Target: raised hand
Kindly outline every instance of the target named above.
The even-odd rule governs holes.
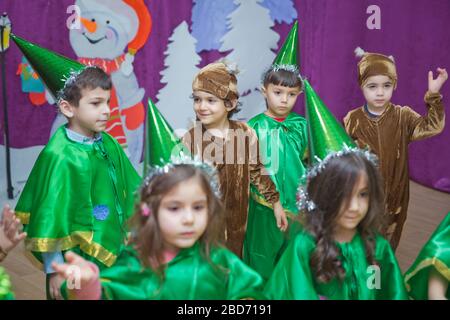
[[[448,74],[446,70],[447,69],[437,68],[437,72],[438,74],[436,79],[433,78],[433,72],[429,70],[428,77],[428,90],[432,93],[439,93],[441,88],[448,78]]]

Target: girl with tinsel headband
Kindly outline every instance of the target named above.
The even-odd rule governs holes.
[[[299,209],[304,212],[303,222],[304,228],[291,243],[282,256],[266,286],[265,292],[268,297],[274,299],[350,299],[354,300],[379,299],[407,299],[402,275],[396,259],[388,241],[379,234],[384,209],[382,185],[375,162],[375,156],[365,150],[358,149],[344,130],[311,87],[308,81],[304,80],[306,100],[306,111],[309,133],[310,167],[299,189]]]
[[[307,145],[307,127],[305,118],[293,111],[296,101],[302,90],[298,53],[298,22],[295,22],[278,54],[270,68],[264,72],[262,82],[261,91],[266,101],[267,110],[257,115],[249,121],[248,125],[254,129],[258,137],[261,156],[264,160],[264,164],[280,194],[280,201],[286,212],[289,228],[287,232],[280,231],[274,218],[274,208],[258,190],[255,185],[251,184],[249,206],[248,223],[245,241],[243,258],[246,263],[257,271],[267,280],[270,276],[287,243],[294,237],[296,229],[291,222],[297,217],[298,213],[296,206],[296,192],[298,181],[305,172],[305,160]]]

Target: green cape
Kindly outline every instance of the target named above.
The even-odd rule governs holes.
[[[315,279],[313,271],[310,267],[310,258],[316,247],[315,240],[307,231],[300,232],[283,254],[266,286],[265,291],[266,296],[271,299],[279,299],[312,300],[321,299],[344,300],[389,300],[408,299],[401,272],[396,259],[388,241],[380,236],[376,236],[375,258],[380,268],[369,266],[366,258],[364,246],[362,239],[358,232],[350,243],[336,243],[341,252],[340,258],[346,273],[345,279],[341,281],[334,279],[327,283],[318,283]]]
[[[305,171],[305,167],[302,161],[307,147],[307,124],[305,119],[292,111],[282,123],[262,113],[256,116],[247,123],[255,130],[259,141],[262,160],[280,194],[280,200],[290,219],[299,212],[296,207],[296,195],[299,182]],[[264,198],[252,184],[251,189],[251,197],[249,203],[249,212],[243,259],[251,267],[260,273],[264,280],[268,279],[287,242],[290,238],[294,237],[296,228],[293,224],[293,220],[289,219],[290,229],[285,233],[281,232],[277,227],[272,206]]]
[[[134,194],[141,180],[139,176],[129,161],[120,145],[108,133],[102,133],[102,142],[91,145],[74,142],[68,138],[65,127],[61,126],[55,133],[40,154],[32,170],[15,209],[27,232],[26,247],[42,262],[41,253],[79,249],[84,253],[100,262],[99,266],[112,266],[126,238],[126,222],[133,212]]]
[[[124,249],[113,267],[101,271],[102,298],[111,300],[226,300],[243,299],[247,298],[262,299],[263,280],[257,273],[242,262],[237,256],[227,249],[219,247],[212,248],[210,256],[211,263],[201,254],[200,245],[198,241],[193,247],[181,250],[174,259],[167,264],[163,282],[155,272],[148,268],[143,267],[135,250],[130,247]],[[67,298],[66,283],[61,290],[63,294]]]

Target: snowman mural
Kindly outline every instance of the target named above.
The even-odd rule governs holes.
[[[143,149],[143,133],[145,114],[145,109],[142,101],[146,91],[139,86],[133,67],[134,57],[137,51],[143,47],[147,40],[152,28],[152,18],[143,0],[76,0],[75,5],[78,14],[72,15],[69,21],[70,33],[70,43],[80,62],[87,65],[95,65],[100,67],[111,76],[113,85],[110,104],[111,108],[111,117],[106,130],[110,134],[115,137],[122,146],[135,167],[140,163]],[[18,67],[17,73],[21,78],[23,92],[28,93],[30,101],[33,106],[39,106],[45,103],[54,104],[54,97],[46,90],[38,76],[37,76],[24,58]],[[65,116],[58,114],[52,125],[50,136],[55,132],[57,128],[66,122]]]

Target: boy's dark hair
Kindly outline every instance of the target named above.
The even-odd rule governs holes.
[[[263,76],[263,86],[266,87],[270,84],[283,86],[293,88],[299,87],[301,91],[303,89],[302,82],[299,76],[299,72],[294,72],[282,69],[275,70],[271,68],[265,72]]]
[[[68,80],[65,86],[61,91],[59,95],[60,99],[66,100],[72,105],[77,107],[82,96],[82,89],[88,89],[93,90],[97,88],[100,88],[104,90],[111,90],[112,86],[112,82],[110,76],[99,67],[88,67],[81,72],[81,73],[77,75],[73,81]]]

